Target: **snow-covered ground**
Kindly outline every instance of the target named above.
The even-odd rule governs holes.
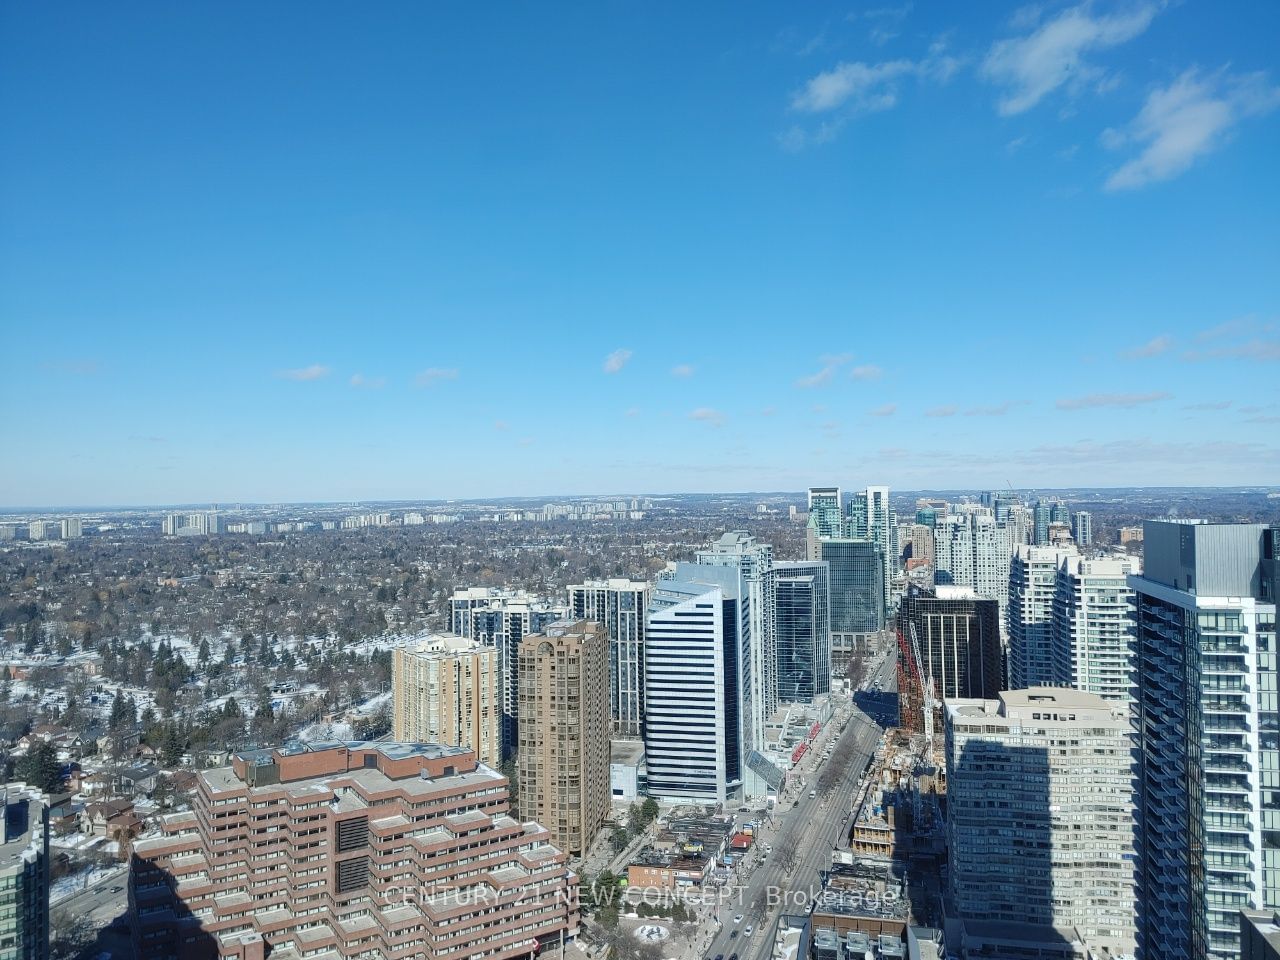
[[[108,867],[94,866],[55,881],[50,888],[50,905],[56,904],[89,887],[105,881],[112,876],[123,876],[126,868],[121,864],[114,864]]]

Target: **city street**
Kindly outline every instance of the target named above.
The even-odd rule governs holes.
[[[773,811],[774,827],[767,822],[757,836],[757,846],[748,862],[749,875],[735,880],[710,922],[703,957],[739,955],[740,960],[766,960],[771,954],[773,925],[781,912],[808,913],[808,907],[821,888],[821,872],[829,868],[833,849],[843,845],[851,814],[849,804],[860,783],[867,764],[879,742],[882,728],[854,705],[844,714],[849,718],[840,739],[852,738],[856,750],[827,801],[808,795],[821,767],[820,752],[826,745],[820,738],[810,758],[799,768],[806,785],[791,787]],[[884,656],[868,681],[873,692],[879,680],[890,691],[894,685],[893,656]],[[779,852],[794,843],[796,867],[788,874]],[[768,844],[773,850],[760,865],[761,844]],[[735,924],[733,918],[741,913],[743,920]],[[745,932],[749,925],[753,928],[750,937]],[[830,725],[838,728],[839,716]]]

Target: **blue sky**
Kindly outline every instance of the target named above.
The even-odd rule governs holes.
[[[794,489],[822,481],[914,487],[1276,483],[1280,478],[1280,77],[1274,54],[1280,11],[1276,3],[915,4],[867,4],[158,4],[6,4],[0,14],[0,342],[3,353],[0,502],[11,505],[493,496],[599,492]]]

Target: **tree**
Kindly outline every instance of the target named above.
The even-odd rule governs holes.
[[[94,932],[91,924],[85,923],[84,919],[68,908],[60,908],[50,912],[49,923],[50,956],[57,958],[73,958],[84,950],[93,938]]]
[[[63,784],[62,767],[52,744],[44,741],[36,741],[29,749],[26,755],[18,760],[15,766],[15,774],[17,778],[47,793],[59,793]]]
[[[629,841],[630,836],[627,830],[621,827],[615,827],[611,834],[611,843],[614,850],[619,853],[625,849]]]

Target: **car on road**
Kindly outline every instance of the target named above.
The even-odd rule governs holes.
[[[753,933],[754,928],[753,925],[747,925],[743,932],[744,937],[750,937]]]
[[[739,932],[736,928],[730,932],[730,939],[734,939],[738,936]]]
[[[734,916],[733,921],[736,924],[741,922],[744,918],[743,914],[739,914]]]
[[[715,956],[714,960],[724,960],[724,954],[720,953],[716,955]]]
[[[738,960],[739,955],[736,953],[730,955],[730,960]]]
[[[809,796],[811,798],[815,798],[816,796],[816,789],[810,791]]]

